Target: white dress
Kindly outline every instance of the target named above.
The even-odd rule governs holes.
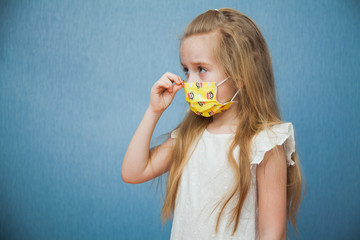
[[[238,195],[234,196],[228,204],[222,214],[217,235],[215,232],[215,228],[220,206],[211,213],[216,205],[231,189],[233,183],[234,175],[233,171],[227,160],[227,152],[234,135],[235,134],[213,134],[205,130],[197,146],[188,162],[184,168],[181,179],[177,195],[171,234],[171,240],[212,239],[238,239],[255,240],[259,239],[258,234],[258,213],[256,174],[256,167],[262,160],[266,152],[270,150],[277,145],[285,143],[284,146],[288,166],[296,164],[291,159],[291,155],[295,150],[295,141],[293,125],[289,122],[285,122],[271,127],[272,131],[264,130],[254,137],[252,141],[252,147],[250,156],[251,160],[251,171],[252,177],[251,184],[248,195],[243,206],[237,230],[233,236],[231,236],[234,225],[234,221],[227,230],[226,227],[227,223],[230,219],[230,209],[236,205]],[[236,161],[238,154],[238,148],[236,148],[234,154]],[[172,138],[176,137],[176,133],[173,131]]]

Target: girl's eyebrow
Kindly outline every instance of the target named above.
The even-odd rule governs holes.
[[[206,62],[200,61],[195,61],[197,62],[192,62],[189,64],[198,66],[200,65],[203,66],[208,66],[212,65]],[[180,64],[184,67],[186,66],[182,63]]]

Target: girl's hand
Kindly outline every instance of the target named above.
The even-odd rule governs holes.
[[[173,73],[167,72],[154,84],[151,90],[150,99],[150,104],[149,106],[150,110],[156,114],[162,114],[165,110],[171,103],[177,91],[183,88],[183,82],[181,78]]]

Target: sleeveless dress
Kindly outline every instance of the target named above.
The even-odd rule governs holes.
[[[251,161],[250,168],[252,177],[249,191],[241,212],[240,218],[237,230],[233,236],[231,236],[235,220],[228,229],[226,224],[230,221],[231,209],[235,206],[239,195],[235,195],[227,205],[221,217],[217,235],[215,232],[216,221],[222,204],[215,208],[219,201],[229,194],[233,183],[234,175],[233,171],[227,160],[227,151],[235,134],[213,134],[205,130],[202,135],[192,155],[183,170],[177,194],[170,240],[213,239],[234,239],[255,240],[259,239],[258,232],[258,209],[256,175],[256,170],[257,166],[262,160],[266,152],[270,150],[277,145],[284,144],[284,148],[288,167],[295,164],[290,155],[295,151],[295,144],[294,129],[292,123],[285,122],[271,127],[271,129],[263,130],[252,139],[250,157]],[[234,149],[234,157],[237,160],[239,148]],[[176,138],[176,130],[171,135],[172,138]]]

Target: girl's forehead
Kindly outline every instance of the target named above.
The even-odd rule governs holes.
[[[188,37],[183,40],[180,47],[180,59],[183,64],[188,64],[194,62],[214,62],[214,52],[216,45],[216,36],[210,32],[205,34],[199,34]]]

